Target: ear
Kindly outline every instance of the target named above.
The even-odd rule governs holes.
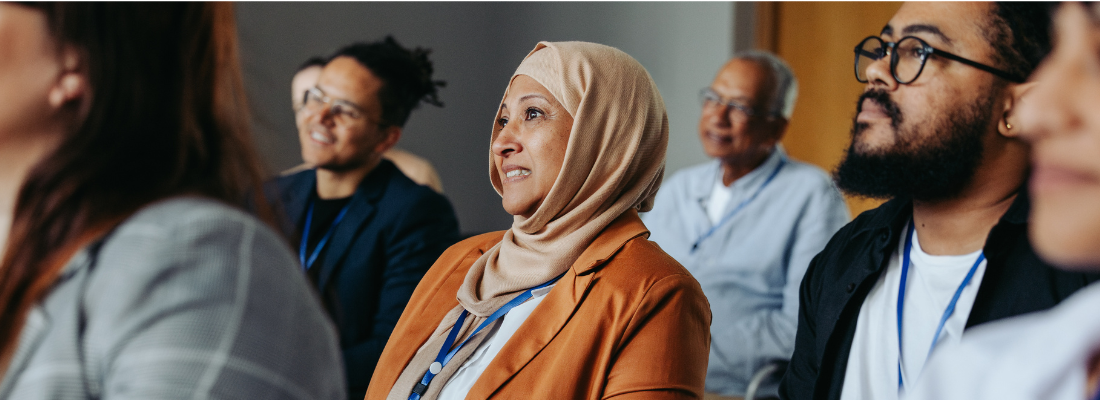
[[[1013,85],[1007,89],[1007,93],[1005,95],[1003,112],[998,122],[998,132],[1003,136],[1010,138],[1018,138],[1021,130],[1014,113],[1024,95],[1036,86],[1038,82],[1030,81]]]
[[[787,130],[789,122],[786,118],[777,115],[767,122],[767,127],[772,133],[771,140],[768,140],[765,147],[770,148],[781,142]]]
[[[399,140],[402,134],[402,127],[396,126],[387,126],[383,131],[384,139],[376,145],[375,152],[377,154],[381,154],[393,148]]]
[[[80,53],[75,47],[65,46],[60,53],[61,69],[55,83],[48,93],[48,101],[50,106],[56,109],[60,109],[76,101],[82,100],[88,92],[88,85]]]

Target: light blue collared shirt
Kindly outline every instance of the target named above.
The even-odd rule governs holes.
[[[749,381],[756,370],[773,360],[789,360],[793,351],[797,324],[800,282],[811,260],[850,218],[845,202],[827,174],[817,167],[789,159],[779,145],[765,162],[730,185],[732,196],[724,207],[723,216],[727,216],[743,202],[759,191],[759,195],[725,221],[693,251],[692,246],[713,227],[705,208],[721,172],[718,160],[679,171],[664,183],[658,193],[653,210],[641,216],[651,233],[651,239],[691,272],[700,283],[710,303],[713,316],[711,327],[712,336],[706,384],[706,391],[733,396],[744,396]],[[783,166],[769,184],[763,185],[782,162]],[[775,393],[773,386],[764,388],[763,393]]]

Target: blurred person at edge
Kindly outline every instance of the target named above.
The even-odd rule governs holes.
[[[514,216],[512,229],[475,236],[453,246],[438,259],[415,292],[377,367],[366,398],[395,400],[512,399],[701,399],[708,356],[710,311],[701,288],[691,274],[650,240],[637,211],[649,210],[663,174],[669,129],[664,104],[649,73],[632,57],[613,47],[583,42],[540,42],[523,60],[511,78],[495,116],[491,136],[489,176],[505,210]]]
[[[338,399],[345,397],[336,334],[282,239],[264,224],[239,209],[260,195],[260,172],[250,141],[249,122],[237,56],[236,28],[230,3],[41,3],[30,5],[0,3],[0,182],[0,233],[3,255],[0,270],[0,352],[3,371],[0,399],[189,399],[193,398]]]
[[[1100,16],[1100,9],[1094,4],[1064,3],[1055,20],[1055,48],[1033,76],[1034,87],[1024,93],[1012,124],[1020,128],[1022,137],[1031,143],[1033,167],[1029,189],[1034,202],[1031,214],[1030,236],[1038,255],[1061,268],[1079,271],[1100,271],[1100,104]],[[1092,284],[1051,310],[987,325],[968,334],[958,346],[937,353],[930,361],[928,373],[918,382],[908,399],[1034,399],[1067,400],[1100,399],[1100,284]]]
[[[442,107],[437,91],[444,83],[432,79],[433,69],[427,48],[405,49],[390,36],[376,42],[351,44],[337,51],[324,66],[313,86],[306,91],[298,117],[304,122],[299,134],[303,160],[313,168],[277,178],[267,185],[269,197],[277,200],[282,232],[298,250],[299,262],[321,296],[325,309],[337,325],[348,384],[348,399],[362,400],[379,357],[417,284],[443,251],[458,240],[458,222],[450,203],[444,196],[412,181],[381,155],[399,141],[411,113],[422,102]]]
[[[1029,150],[1014,119],[1021,94],[1029,86],[1023,82],[1050,50],[1048,4],[967,2],[951,3],[913,2],[903,5],[878,35],[866,38],[855,47],[856,79],[867,84],[858,102],[850,147],[834,175],[840,188],[854,194],[891,199],[878,208],[864,213],[839,231],[810,265],[802,284],[795,351],[779,392],[786,399],[894,399],[917,381],[930,354],[968,334],[970,328],[1004,318],[1050,308],[1098,278],[1096,274],[1061,271],[1039,260],[1027,239],[1029,201],[1026,190]]]
[[[399,148],[393,147],[383,153],[382,157],[393,162],[402,173],[415,182],[429,187],[438,193],[443,194],[442,182],[434,166],[426,159]],[[315,85],[326,62],[323,57],[312,57],[303,63],[292,79],[291,85],[292,93],[292,106],[295,113],[296,126],[299,132],[306,131],[305,116],[301,111],[305,98],[306,92]],[[288,175],[311,168],[310,164],[304,163],[282,173],[282,175]]]
[[[793,350],[798,316],[798,288],[809,262],[850,218],[846,204],[827,174],[818,168],[789,158],[780,144],[795,106],[798,82],[786,62],[773,54],[756,50],[738,53],[720,69],[711,85],[702,91],[702,111],[699,122],[699,136],[706,154],[716,160],[679,171],[661,186],[652,211],[641,216],[652,232],[651,239],[683,265],[698,279],[710,303],[712,314],[718,316],[711,327],[712,337],[706,386],[709,393],[725,396],[744,396],[754,373],[772,362],[787,362]],[[775,396],[776,384],[767,384],[756,393]]]

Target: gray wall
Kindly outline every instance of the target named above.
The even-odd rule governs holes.
[[[258,145],[271,173],[297,165],[301,159],[290,106],[289,82],[297,66],[310,56],[327,54],[352,41],[376,40],[390,33],[403,45],[431,48],[437,77],[449,83],[441,92],[445,108],[426,106],[414,111],[398,146],[431,160],[441,175],[447,197],[454,204],[463,232],[481,232],[508,228],[512,217],[504,212],[487,176],[491,120],[513,70],[539,40],[559,41],[578,40],[602,43],[620,48],[640,61],[654,78],[667,104],[671,132],[667,168],[670,172],[705,160],[695,129],[699,113],[697,94],[730,55],[735,45],[734,6],[730,3],[615,3],[239,3],[237,7],[244,73],[255,118],[255,132]]]

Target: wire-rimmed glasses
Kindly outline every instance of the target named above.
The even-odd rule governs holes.
[[[732,100],[723,99],[720,95],[710,88],[705,88],[701,90],[699,97],[704,109],[711,107],[720,107],[728,111],[731,117],[739,113],[746,121],[758,113],[748,106]]]
[[[881,59],[886,56],[890,56],[890,70],[893,77],[899,84],[907,84],[916,80],[920,75],[927,61],[933,54],[948,59],[959,62],[990,73],[996,76],[1009,81],[1019,83],[1025,80],[1006,71],[967,59],[931,46],[921,39],[913,36],[906,36],[895,42],[887,42],[876,36],[869,36],[861,41],[855,48],[855,72],[857,80],[862,83],[868,83],[866,71],[870,64]]]
[[[323,109],[325,105],[329,105],[329,112],[337,123],[344,125],[349,125],[361,120],[369,120],[358,106],[346,100],[330,98],[319,88],[314,87],[307,90],[304,95],[303,109],[313,112],[317,112]]]

